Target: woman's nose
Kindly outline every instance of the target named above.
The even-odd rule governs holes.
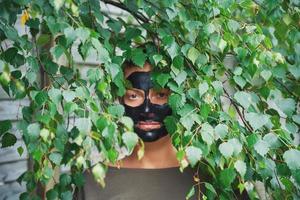
[[[144,112],[147,113],[150,111],[149,105],[150,103],[149,97],[147,97],[145,101]]]

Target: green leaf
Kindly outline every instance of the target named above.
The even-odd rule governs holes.
[[[111,28],[114,32],[119,33],[121,31],[122,25],[120,21],[109,19],[111,20],[109,20],[106,22],[109,27],[111,27]]]
[[[228,139],[228,143],[233,147],[233,152],[236,156],[237,155],[242,151],[242,147],[243,147],[239,140],[237,138],[233,138],[229,140]]]
[[[72,102],[76,96],[76,93],[74,91],[68,90],[64,90],[62,93],[62,95],[66,101],[67,102]]]
[[[215,90],[217,95],[219,95],[223,94],[223,85],[221,81],[213,81],[212,83],[212,87],[213,86]]]
[[[242,176],[243,178],[246,173],[247,167],[245,162],[240,160],[237,160],[234,165],[234,166],[237,171],[241,176],[241,178]]]
[[[56,11],[59,11],[61,9],[65,2],[65,0],[52,0],[54,1],[50,1],[51,5],[55,8]]]
[[[58,191],[57,193],[56,189],[52,189],[48,191],[47,192],[46,194],[47,200],[54,200],[58,199]]]
[[[200,131],[201,131],[201,136],[203,140],[204,141],[209,145],[211,145],[213,143],[214,139],[214,130],[212,126],[208,123],[204,123],[203,125],[202,123],[202,127]]]
[[[153,54],[153,59],[155,63],[156,66],[163,58],[162,55],[156,54],[154,56]]]
[[[88,39],[90,35],[90,31],[89,29],[84,27],[81,27],[75,30],[76,34],[76,35],[83,43]]]
[[[42,105],[43,104],[47,101],[48,97],[47,93],[45,91],[41,91],[37,93],[35,97],[35,100],[38,105]]]
[[[295,173],[294,171],[293,176],[297,183],[300,184],[300,170],[295,170]]]
[[[73,195],[71,191],[66,191],[62,193],[61,196],[61,200],[72,200],[73,199]]]
[[[216,34],[212,34],[210,37],[209,43],[211,51],[216,52],[223,52],[227,45],[227,42],[220,37],[220,35]]]
[[[61,46],[61,45],[57,45],[55,46],[50,49],[50,51],[53,57],[57,60],[61,57],[65,50],[64,47]]]
[[[62,97],[61,92],[60,90],[53,87],[48,91],[49,98],[51,99],[52,103],[53,102],[57,105],[59,105]]]
[[[217,195],[217,193],[213,186],[209,183],[208,182],[204,182],[205,188],[214,194]]]
[[[190,146],[185,149],[185,150],[187,158],[192,167],[194,167],[199,160],[200,162],[200,160],[202,156],[202,150],[199,148],[194,146]]]
[[[132,152],[133,148],[134,148],[138,141],[138,137],[136,133],[132,132],[124,132],[126,133],[122,134],[122,139],[126,146],[129,152]]]
[[[264,157],[268,152],[269,150],[269,145],[266,141],[262,140],[259,140],[254,146],[255,151],[259,154]]]
[[[261,128],[268,123],[269,119],[269,117],[268,116],[261,113],[246,113],[245,115],[245,119],[250,123],[251,127],[253,127],[254,130],[260,129]]]
[[[218,43],[218,47],[222,53],[224,50],[227,46],[227,42],[221,38]]]
[[[76,36],[77,38],[76,34],[75,29],[74,31],[73,27],[69,27],[64,29],[64,34],[67,39],[68,44],[71,44],[74,40],[75,42]]]
[[[61,174],[59,180],[60,184],[63,186],[68,186],[68,183],[69,185],[72,181],[72,179],[70,175],[68,174]]]
[[[276,103],[279,107],[287,116],[291,116],[294,113],[296,104],[295,100],[291,98],[285,98],[287,99],[282,99],[276,102]]]
[[[228,129],[227,125],[223,124],[219,124],[215,127],[215,131],[216,135],[223,139],[227,135],[228,131]]]
[[[89,69],[87,72],[87,76],[92,84],[93,83],[94,83],[99,80],[103,78],[104,75],[102,70],[98,69]],[[119,72],[119,66],[117,70],[110,71],[113,79],[115,78],[115,77]],[[113,67],[115,67],[114,65]]]
[[[75,125],[79,131],[79,132],[83,133],[87,133],[86,134],[90,132],[91,130],[91,125],[92,127],[91,120],[88,118],[80,118],[76,120]]]
[[[48,43],[50,42],[51,36],[48,34],[41,34],[37,39],[37,45],[39,46],[43,46]]]
[[[108,112],[112,115],[117,116],[115,117],[120,117],[124,115],[125,110],[123,105],[112,105],[114,106],[109,106],[108,108]]]
[[[300,163],[298,159],[300,158],[300,151],[296,149],[291,149],[286,151],[285,151],[283,155],[284,160],[287,164],[290,170],[295,170],[300,169]]]
[[[64,107],[66,112],[69,114],[73,112],[78,109],[78,105],[75,103],[71,102],[67,102]]]
[[[48,136],[50,135],[50,131],[48,129],[44,128],[40,131],[40,135],[43,140],[43,141],[47,142],[48,140]]]
[[[86,87],[77,87],[75,90],[75,91],[77,98],[85,99],[89,98],[90,93],[89,92]]]
[[[35,149],[32,154],[32,158],[37,161],[40,162],[42,158],[43,154],[43,152],[39,149]],[[44,176],[47,176],[47,174],[44,174]],[[50,173],[51,173],[51,171],[47,171]],[[47,177],[47,179],[49,178],[51,177]]]
[[[4,133],[8,131],[12,128],[12,124],[10,120],[3,120],[5,121],[0,121],[0,136]]]
[[[181,124],[185,127],[187,131],[190,131],[194,123],[194,120],[189,117],[191,116],[187,116],[180,118],[180,120]]]
[[[114,81],[117,76],[121,71],[120,66],[114,63],[109,64],[107,66],[108,70],[107,70],[111,75],[112,78]]]
[[[243,89],[247,82],[245,80],[242,76],[233,76],[234,81]]]
[[[97,51],[99,60],[102,63],[107,63],[111,62],[111,57],[110,59],[109,53],[96,38],[92,38],[91,40],[92,44]]]
[[[252,98],[250,94],[246,92],[242,91],[239,91],[234,94],[234,99],[240,104],[247,110],[252,103]]]
[[[240,28],[240,25],[237,21],[230,19],[228,21],[228,26],[230,30],[234,33]]]
[[[163,88],[163,86],[164,88],[167,82],[168,84],[168,80],[172,77],[168,74],[163,73],[159,74],[156,78],[157,83]]]
[[[216,28],[214,24],[212,23],[208,23],[210,24],[206,24],[204,28],[204,30],[207,34],[211,34],[216,31]]]
[[[227,158],[231,157],[233,153],[234,150],[231,144],[227,142],[225,142],[219,145],[219,150],[224,157]]]
[[[298,115],[293,115],[292,117],[293,121],[300,125],[300,114],[296,114]]]
[[[126,116],[122,116],[120,120],[121,123],[125,125],[126,128],[130,131],[134,130],[133,129],[134,124],[132,119],[131,118]]]
[[[38,139],[38,138],[40,134],[40,125],[37,123],[32,123],[34,124],[30,124],[27,128],[27,130],[30,140],[33,141],[37,139]]]
[[[196,187],[192,186],[187,194],[185,198],[187,200],[194,196],[195,194],[195,188]]]
[[[30,68],[33,72],[38,72],[39,71],[39,67],[37,59],[31,56],[30,56],[28,57],[27,58],[27,63],[29,64]]]
[[[199,93],[200,97],[205,94],[208,90],[209,86],[208,86],[207,82],[202,82],[204,83],[200,83],[198,87],[199,91]]]
[[[194,65],[195,63],[195,62],[199,56],[200,54],[200,53],[195,47],[191,47],[188,52],[187,56],[189,60],[191,60]]]
[[[299,66],[292,65],[288,65],[288,69],[291,74],[298,80],[300,77],[300,70]]]
[[[28,71],[25,76],[26,76],[26,77],[28,80],[30,84],[34,84],[35,81],[36,83],[37,77],[37,76],[36,72],[30,71]]]
[[[100,163],[96,164],[92,169],[92,173],[97,182],[101,184],[102,187],[106,186],[105,185],[104,179],[105,179],[107,169],[106,171],[106,168]]]
[[[173,59],[173,63],[172,63],[174,67],[176,67],[178,69],[182,69],[184,65],[184,58],[181,56],[177,56]]]
[[[248,147],[253,148],[253,147],[259,139],[258,135],[254,133],[248,136],[247,135],[247,139],[246,137]]]
[[[62,155],[61,154],[57,152],[54,152],[50,154],[49,157],[50,160],[57,165],[61,165],[60,164],[62,160]]]
[[[23,156],[22,155],[24,151],[23,147],[21,146],[20,145],[17,149],[19,156]]]
[[[57,73],[59,66],[54,62],[49,60],[47,61],[46,62],[44,66],[46,71],[46,72],[53,75]]]
[[[165,127],[166,127],[169,134],[171,134],[175,133],[177,127],[173,125],[176,124],[177,121],[176,120],[173,116],[167,116],[164,120]]]
[[[271,148],[276,148],[280,146],[280,142],[277,135],[273,133],[269,133],[267,134],[263,137],[263,140],[268,143]]]
[[[185,71],[181,71],[174,79],[175,81],[178,85],[179,86],[185,81],[187,77],[187,73]]]
[[[236,173],[233,168],[229,168],[222,170],[220,173],[220,174],[218,178],[222,187],[226,188],[230,188],[230,187],[234,180],[236,176]]]
[[[1,141],[1,148],[3,148],[7,147],[12,146],[16,143],[17,139],[16,136],[10,133],[6,133],[2,136]]]
[[[264,81],[268,81],[272,75],[272,72],[268,70],[264,70],[259,74],[266,80]]]
[[[141,49],[133,49],[131,52],[131,58],[135,65],[136,64],[138,66],[143,67],[145,63],[147,57],[146,56]]]
[[[78,172],[73,175],[72,176],[73,182],[74,182],[76,186],[82,187],[85,183],[85,180],[83,174],[80,172]]]
[[[174,41],[173,41],[171,45],[167,48],[167,51],[171,58],[172,59],[174,59],[177,55],[178,57],[179,48],[178,44]]]

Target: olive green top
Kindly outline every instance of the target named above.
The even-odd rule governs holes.
[[[105,180],[106,185],[104,189],[95,181],[91,172],[87,171],[84,173],[85,181],[86,181],[84,187],[77,192],[74,199],[79,200],[184,200],[187,194],[193,185],[195,185],[195,195],[189,199],[191,200],[202,199],[199,195],[199,185],[201,186],[200,191],[205,192],[204,184],[196,184],[193,177],[200,177],[196,175],[196,170],[189,167],[185,169],[183,173],[180,172],[178,167],[165,168],[161,169],[124,168],[119,169],[115,167],[109,167]],[[231,197],[225,198],[226,199],[248,200],[250,199],[246,191],[241,194],[237,191],[233,192]],[[199,182],[209,182],[213,183],[206,177],[201,176]]]
[[[89,172],[85,172],[84,177],[85,175],[86,182],[83,188],[79,193],[78,196],[80,200],[170,200],[184,200],[186,195],[193,185],[194,184],[193,177],[194,174],[192,168],[185,169],[183,173],[180,172],[178,167],[158,169],[138,169],[122,168],[120,169],[110,166],[105,179],[106,185],[104,189],[99,185],[95,181],[92,174]]]

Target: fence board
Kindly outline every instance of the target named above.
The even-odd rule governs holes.
[[[0,199],[3,200],[15,200],[19,199],[19,195],[26,190],[25,185],[23,184],[21,185],[17,182],[12,182],[12,183],[1,185],[0,186]]]
[[[10,162],[23,160],[27,159],[28,155],[28,154],[27,150],[23,141],[17,141],[15,145],[10,147],[8,147],[1,149],[0,154],[0,164],[7,162]],[[22,146],[24,150],[23,155],[22,153],[21,157],[17,151],[18,146],[19,147]]]
[[[0,101],[0,120],[7,120],[5,119],[13,120],[17,120],[21,118],[22,118],[22,112],[21,112],[23,107],[29,105],[29,100],[23,99],[25,100],[14,100],[16,101],[8,100],[4,100]]]
[[[16,181],[19,176],[27,170],[27,166],[28,164],[27,160],[22,160],[24,161],[20,161],[12,163],[8,163],[0,164],[0,182],[3,182],[1,183]]]

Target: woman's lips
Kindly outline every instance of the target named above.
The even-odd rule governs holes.
[[[154,121],[139,121],[136,126],[140,129],[147,131],[154,129],[159,129],[161,127],[161,123]]]

